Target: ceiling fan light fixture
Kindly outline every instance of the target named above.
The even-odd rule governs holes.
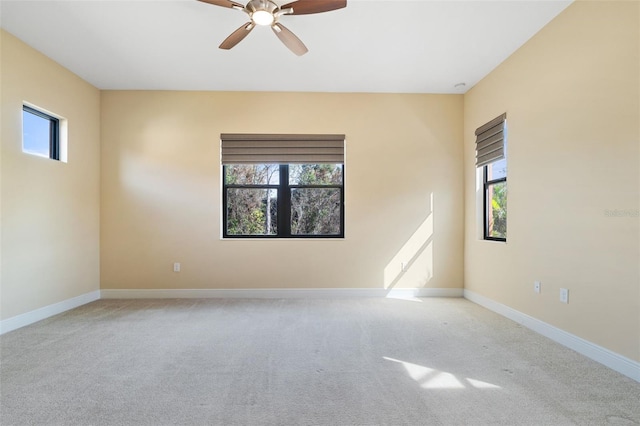
[[[244,39],[256,26],[270,26],[272,30],[284,45],[296,55],[301,56],[307,53],[308,49],[304,44],[294,33],[279,22],[282,15],[305,15],[326,12],[343,8],[347,6],[347,0],[295,0],[280,6],[285,0],[248,0],[245,6],[233,0],[199,0],[199,1],[217,6],[240,10],[248,15],[250,20],[232,33],[218,47],[225,50],[231,49]]]
[[[257,25],[261,25],[263,26],[270,25],[274,23],[275,19],[274,15],[270,12],[265,10],[257,10],[251,14],[251,18],[253,22]]]

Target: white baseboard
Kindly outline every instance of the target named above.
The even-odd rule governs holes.
[[[101,290],[101,298],[106,299],[170,298],[261,298],[265,299],[278,298],[348,298],[379,297],[398,298],[402,299],[420,297],[463,297],[463,290],[459,288],[434,288],[380,289],[337,288],[315,289],[302,289],[295,289],[107,289]]]
[[[463,288],[409,288],[405,289],[401,288],[395,288],[390,290],[382,290],[383,294],[379,297],[404,299],[407,298],[430,297],[444,297],[463,298]]]
[[[22,314],[0,321],[0,334],[6,333],[61,313],[100,299],[100,291],[94,291],[50,305]]]
[[[463,297],[463,289],[433,288],[405,289],[351,289],[329,288],[327,289],[172,289],[130,290],[110,289],[91,292],[0,321],[0,335],[34,323],[69,310],[100,299],[177,298],[302,298],[339,298],[382,297],[408,299],[419,297]]]
[[[612,351],[581,338],[556,327],[478,294],[468,290],[464,290],[464,298],[469,300],[518,323],[548,338],[614,370],[639,382],[640,382],[640,363],[625,357]]]

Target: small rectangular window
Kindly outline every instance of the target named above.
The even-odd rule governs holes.
[[[23,152],[30,154],[48,158],[55,160],[60,160],[60,126],[59,119],[34,108],[24,105],[23,110]]]

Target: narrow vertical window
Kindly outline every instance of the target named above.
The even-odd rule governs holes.
[[[484,181],[484,238],[490,240],[506,241],[507,231],[507,187],[506,164],[506,159],[502,159],[485,166],[483,171]]]
[[[483,210],[482,214],[483,224],[483,236],[484,240],[506,241],[507,235],[507,169],[506,146],[506,113],[487,123],[476,130],[476,167],[482,168],[483,192]]]
[[[23,108],[23,152],[30,154],[48,158],[55,160],[60,160],[60,140],[59,119],[34,108],[24,105]]]

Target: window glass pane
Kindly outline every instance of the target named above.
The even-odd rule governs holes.
[[[341,230],[340,228],[341,216],[340,212],[341,198],[341,189],[335,188],[295,188],[291,190],[291,235],[339,235]]]
[[[227,222],[226,227],[228,235],[273,235],[277,234],[277,189],[231,188],[227,190]]]
[[[50,120],[23,110],[23,152],[49,158],[50,154]]]
[[[226,171],[225,184],[230,185],[279,185],[279,165],[275,164],[238,164],[236,165],[226,165],[225,169]]]
[[[291,164],[289,167],[289,185],[342,185],[342,176],[343,164]]]
[[[489,181],[506,177],[507,173],[507,166],[506,159],[502,158],[504,159],[499,160],[487,165],[488,170],[487,171],[487,178]]]
[[[507,186],[506,182],[495,183],[487,186],[487,219],[488,221],[487,236],[495,238],[506,238],[507,214]]]

